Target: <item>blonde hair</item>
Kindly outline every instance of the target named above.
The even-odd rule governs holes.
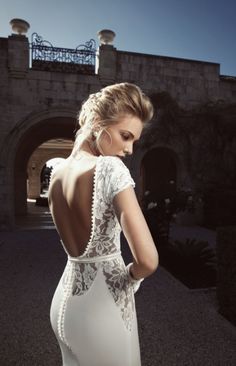
[[[98,127],[100,128],[100,132],[110,125],[118,123],[120,118],[128,114],[139,118],[144,123],[148,122],[153,117],[153,107],[149,98],[143,93],[139,87],[134,84],[129,83],[124,83],[114,84],[104,88],[99,92],[90,95],[88,99],[82,104],[82,107],[78,115],[78,124],[81,128],[76,133],[76,143],[80,146],[91,134],[94,129]]]

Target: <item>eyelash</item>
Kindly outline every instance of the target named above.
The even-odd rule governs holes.
[[[121,135],[123,140],[127,141],[129,138],[129,136],[127,135]]]

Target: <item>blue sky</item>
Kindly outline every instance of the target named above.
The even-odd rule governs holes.
[[[114,30],[117,34],[113,45],[119,50],[123,50],[158,55],[191,59],[220,63],[220,74],[236,76],[236,0],[230,0],[142,0],[66,0],[0,0],[0,37],[8,37],[11,33],[9,22],[12,18],[21,18],[27,20],[31,26],[28,35],[29,39],[32,33],[36,32],[55,46],[70,48],[74,48],[94,37],[98,46],[97,31],[106,28]]]

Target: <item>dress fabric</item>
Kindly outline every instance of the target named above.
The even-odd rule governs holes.
[[[134,186],[134,182],[127,168],[119,158],[108,156],[99,156],[96,161],[93,190],[91,228],[91,235],[84,253],[78,257],[72,257],[66,252],[68,256],[67,263],[52,300],[50,315],[52,327],[61,349],[63,366],[141,366],[137,322],[134,295],[135,290],[120,251],[120,236],[121,228],[116,216],[112,202],[115,195],[129,186]]]

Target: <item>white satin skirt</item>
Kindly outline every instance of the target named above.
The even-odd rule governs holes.
[[[97,268],[95,277],[91,280],[91,275],[88,274],[88,280],[92,283],[86,291],[82,291],[81,284],[79,296],[75,285],[76,279],[80,270],[80,263],[73,263],[73,261],[68,260],[65,270],[56,290],[52,301],[50,313],[51,324],[59,344],[62,354],[63,366],[141,366],[139,342],[136,313],[133,292],[131,297],[123,298],[119,298],[119,288],[114,281],[114,289],[109,288],[107,281],[109,278],[109,267],[107,273],[104,273],[104,268],[101,263]],[[132,307],[129,299],[132,299],[134,305]],[[131,288],[126,284],[130,293]],[[121,269],[124,273],[124,266]]]

